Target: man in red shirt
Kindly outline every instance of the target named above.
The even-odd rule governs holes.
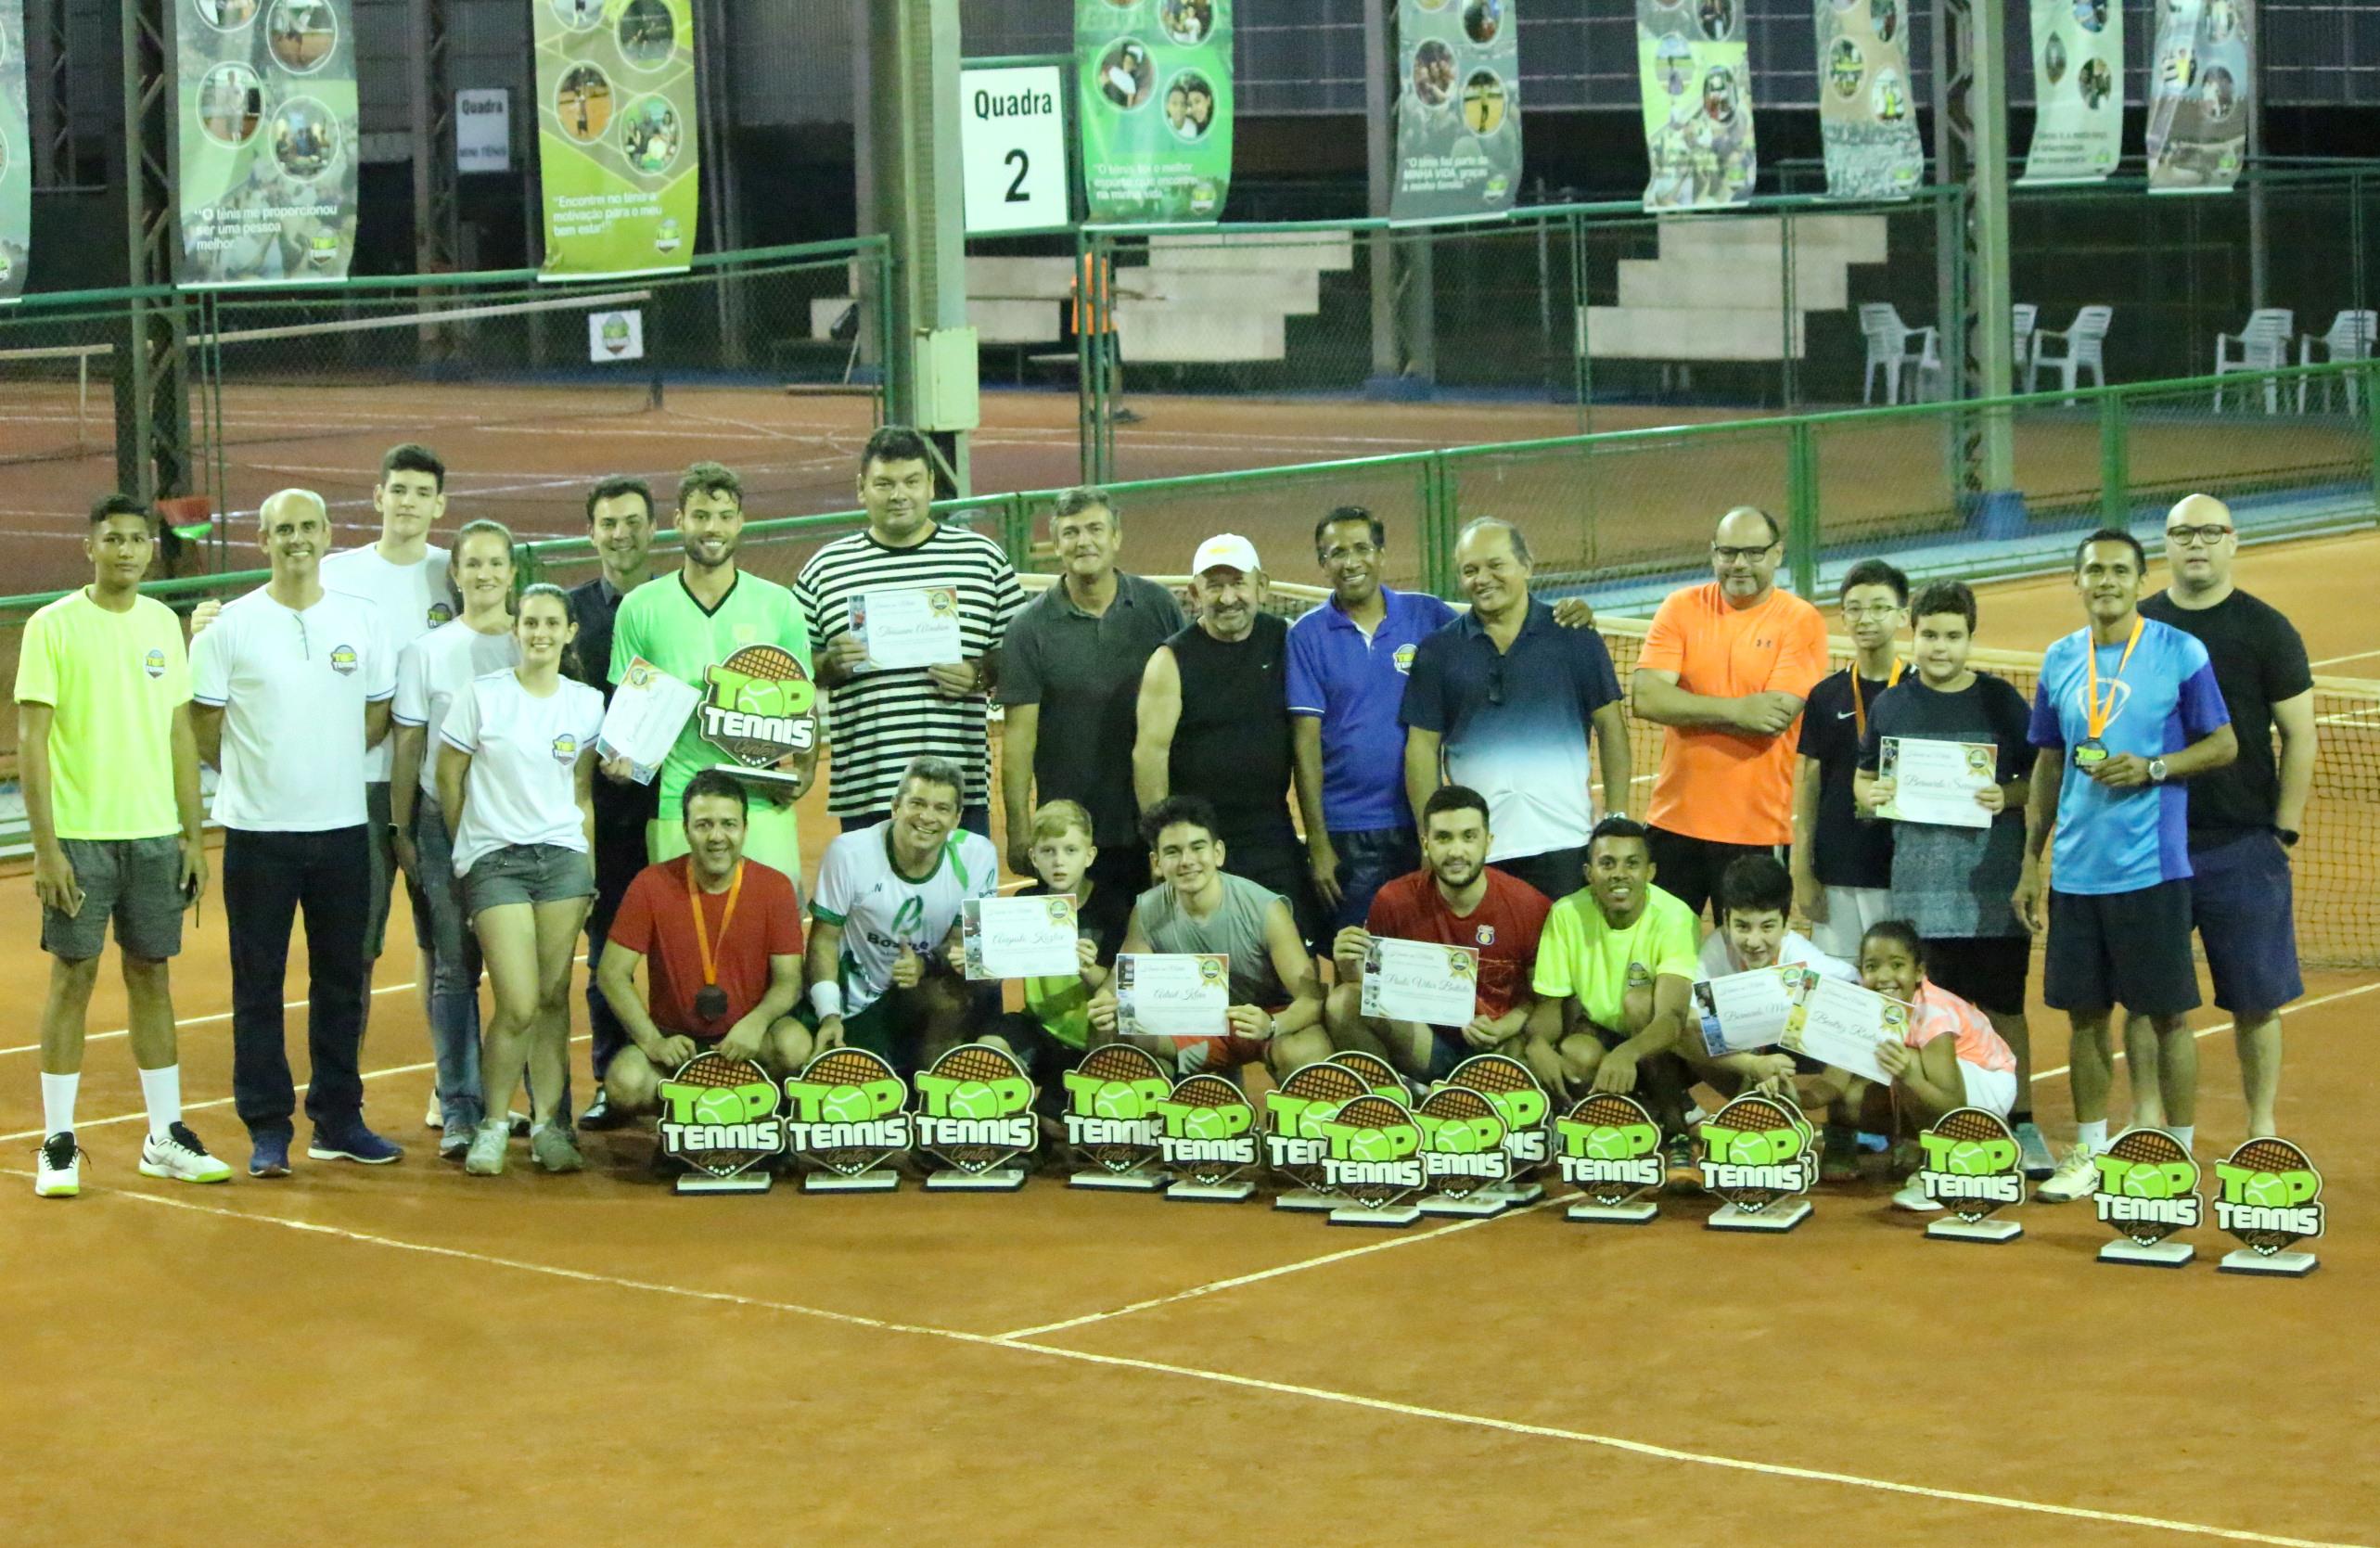
[[[756,1059],[780,1079],[801,1068],[811,1055],[811,1035],[791,1014],[802,990],[804,944],[795,885],[783,872],[743,857],[748,801],[742,786],[723,773],[705,770],[687,782],[680,802],[689,853],[643,869],[631,883],[615,918],[597,973],[597,984],[631,1041],[614,1056],[604,1083],[613,1113],[636,1116],[658,1108],[659,1084],[697,1053],[714,1050],[732,1057]],[[648,963],[649,1002],[636,989],[636,970]]]
[[[1552,904],[1540,891],[1485,863],[1492,841],[1486,797],[1464,786],[1449,785],[1434,790],[1423,809],[1423,869],[1390,880],[1376,894],[1363,927],[1347,927],[1335,938],[1334,953],[1339,980],[1325,1001],[1325,1027],[1336,1050],[1363,1049],[1387,1057],[1410,1078],[1441,1080],[1465,1057],[1494,1051],[1525,1057],[1527,1023],[1536,1003],[1530,983],[1540,936]],[[1474,1017],[1462,1026],[1437,1026],[1362,1015],[1363,968],[1375,936],[1475,948],[1478,955]]]

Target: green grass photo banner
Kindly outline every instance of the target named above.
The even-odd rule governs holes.
[[[1750,199],[1758,170],[1743,0],[1636,0],[1642,101],[1650,171],[1643,203],[1648,211],[1721,208]]]
[[[2031,185],[2102,181],[2114,172],[2121,157],[2123,91],[2123,8],[2118,0],[2032,0],[2031,13],[2037,117],[2022,183]]]
[[[1075,0],[1075,32],[1080,98],[1078,119],[1089,220],[1106,224],[1219,220],[1227,196],[1232,164],[1234,85],[1231,0]]]
[[[24,54],[24,7],[21,0],[0,0],[0,301],[14,299],[23,292],[29,261],[31,231],[31,151]]]
[[[1867,199],[1909,197],[1923,180],[1926,157],[1917,133],[1907,54],[1908,0],[1815,0],[1822,139],[1829,197]]]
[[[1520,0],[1397,0],[1393,53],[1396,157],[1391,216],[1401,219],[1488,214],[1511,208],[1519,186],[1522,161],[1516,9]]]
[[[540,172],[544,244],[541,278],[556,280],[680,271],[690,265],[697,228],[699,189],[695,45],[691,0],[530,0],[534,9]]]

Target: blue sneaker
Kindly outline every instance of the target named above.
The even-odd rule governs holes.
[[[253,1141],[248,1173],[254,1179],[288,1177],[292,1171],[288,1155],[290,1141],[288,1136],[257,1136]]]
[[[403,1154],[403,1148],[375,1133],[359,1121],[349,1128],[334,1132],[317,1130],[307,1152],[310,1158],[319,1160],[346,1160],[366,1165],[387,1165],[402,1160]]]

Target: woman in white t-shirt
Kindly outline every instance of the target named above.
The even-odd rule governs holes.
[[[526,1057],[534,1104],[530,1145],[537,1163],[548,1171],[576,1171],[582,1161],[563,1103],[567,1071],[568,996],[578,936],[595,889],[592,867],[592,782],[604,707],[597,689],[562,676],[563,659],[576,634],[567,595],[559,587],[539,582],[521,593],[514,623],[520,665],[476,678],[455,699],[442,724],[438,782],[441,806],[454,836],[453,861],[493,989],[494,1010],[487,1027],[480,1064],[484,1117],[465,1158],[466,1171],[480,1176],[502,1172],[509,1136],[508,1109]]]
[[[429,906],[416,929],[428,935],[422,980],[429,986],[428,1013],[437,1072],[434,1093],[441,1158],[457,1160],[466,1154],[481,1120],[479,1057],[480,960],[452,862],[452,837],[440,808],[437,776],[441,731],[454,700],[477,677],[509,667],[520,659],[510,610],[515,573],[512,533],[500,523],[482,519],[465,525],[454,543],[447,576],[460,616],[405,645],[399,661],[392,717],[394,747],[390,801],[397,858]]]

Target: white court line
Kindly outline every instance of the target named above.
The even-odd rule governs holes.
[[[2380,655],[2380,649],[2374,649],[2338,656],[2312,662],[2311,666],[2316,669]]]
[[[2279,1014],[2284,1016],[2380,990],[2380,980],[2326,994],[2283,1007]],[[2194,1031],[2194,1040],[2201,1040],[2233,1028],[2234,1022],[2225,1020]],[[2035,1082],[2070,1073],[2071,1065],[2034,1072],[2032,1079]],[[2112,1050],[2112,1060],[2122,1060],[2125,1055],[2121,1046]]]
[[[2357,1544],[2277,1535],[2139,1515],[1952,1490],[1674,1448],[1552,1426],[1544,1426],[1180,1364],[1017,1341],[1013,1337],[901,1323],[793,1303],[591,1273],[171,1197],[141,1189],[107,1190],[96,1196],[127,1198],[185,1211],[593,1286],[821,1320],[834,1324],[1017,1352],[1046,1359],[1162,1375],[1414,1419],[1605,1449],[1667,1462],[2066,1519],[2143,1528],[2194,1536],[2288,1548],[2364,1548]],[[32,1172],[8,1167],[0,1173],[31,1179]]]
[[[234,1012],[227,1012],[177,1018],[173,1025],[176,1029],[232,1020]],[[130,1029],[119,1029],[103,1032],[86,1033],[83,1043],[128,1037]],[[413,991],[416,986],[414,982],[377,987],[369,991],[374,996]],[[0,1056],[40,1052],[42,1044],[37,1042],[1,1049]],[[302,999],[295,1002],[284,1002],[284,1012],[306,1008],[310,1002]]]
[[[1188,1289],[1053,1323],[1011,1331],[996,1336],[1002,1341],[1020,1341],[1188,1300],[1382,1251],[1430,1240],[1548,1207],[1556,1201],[1549,1196],[1537,1202],[1496,1215],[1464,1220],[1424,1232],[1398,1235],[1305,1260],[1197,1286]]]

